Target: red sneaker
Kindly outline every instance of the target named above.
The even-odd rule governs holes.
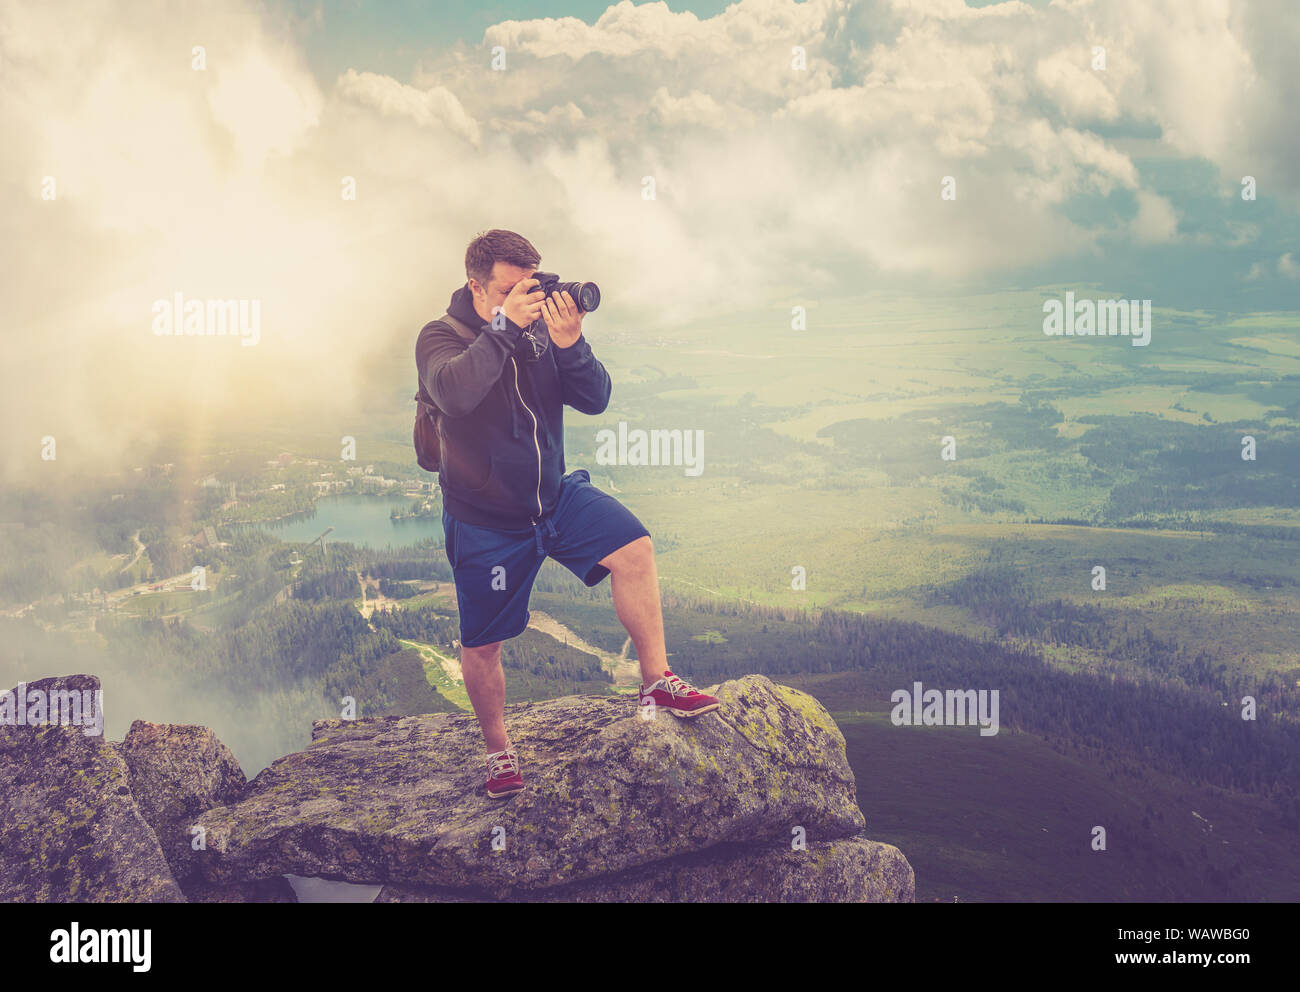
[[[651,699],[657,708],[663,708],[680,718],[692,718],[719,708],[719,700],[715,697],[701,692],[669,671],[665,671],[664,675],[648,688],[642,686],[639,691],[639,704],[643,706]]]
[[[518,755],[512,746],[502,751],[490,754],[487,756],[488,777],[486,785],[488,796],[495,799],[506,798],[524,790],[524,781],[520,771]]]

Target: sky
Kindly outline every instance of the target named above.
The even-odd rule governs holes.
[[[594,25],[610,4],[596,0],[530,0],[506,3],[477,0],[377,0],[321,3],[314,0],[272,0],[267,6],[270,13],[290,25],[319,81],[325,86],[349,68],[363,67],[402,79],[409,75],[423,57],[436,57],[438,52],[457,42],[475,46],[490,26],[504,21],[572,17]],[[704,19],[721,13],[728,4],[722,0],[685,4],[677,0],[666,6],[676,14],[687,10]]]
[[[790,304],[881,291],[955,295],[1039,286],[1094,286],[1169,308],[1257,312],[1294,309],[1300,296],[1300,127],[1300,10],[1293,0],[1078,0],[969,4],[959,0],[767,0],[698,4],[324,2],[241,0],[181,7],[161,0],[7,0],[0,8],[0,270],[6,361],[0,374],[0,478],[32,476],[37,438],[95,429],[94,455],[111,465],[147,445],[163,421],[201,433],[215,418],[273,416],[279,408],[361,402],[359,368],[410,343],[463,281],[463,247],[477,231],[506,226],[533,239],[549,269],[602,284],[610,318],[668,327],[743,305],[788,317]],[[259,343],[156,335],[155,304],[181,298],[258,301]]]

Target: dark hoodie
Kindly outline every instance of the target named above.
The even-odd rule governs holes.
[[[562,409],[565,404],[592,416],[605,411],[612,389],[610,377],[581,334],[571,347],[560,349],[553,344],[542,320],[533,333],[550,345],[534,363],[531,343],[522,339],[524,330],[505,317],[505,327],[497,330],[474,311],[472,294],[467,284],[453,293],[447,311],[474,331],[476,340],[469,344],[441,319],[429,322],[419,332],[415,352],[418,378],[438,408],[441,457],[439,480],[447,513],[460,522],[506,530],[525,530],[554,509],[564,468]]]

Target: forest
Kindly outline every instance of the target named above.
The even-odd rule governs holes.
[[[693,644],[680,669],[701,685],[753,672],[765,674],[863,672],[862,711],[888,711],[890,693],[915,681],[942,688],[1000,689],[1002,725],[1055,737],[1064,736],[1113,755],[1127,754],[1195,781],[1258,793],[1276,801],[1292,829],[1300,830],[1300,719],[1292,692],[1281,677],[1226,676],[1207,662],[1181,666],[1183,672],[1202,678],[1195,683],[1109,674],[1069,673],[1050,667],[1036,652],[912,623],[828,609],[815,618],[803,611],[710,600],[664,593],[665,628],[670,643]],[[1136,642],[1158,657],[1165,646],[1148,634],[1110,636],[1113,643],[1126,647]],[[1239,700],[1249,694],[1258,701],[1258,720],[1242,720]],[[719,631],[721,639],[695,639],[709,630]],[[1058,618],[1067,631],[1078,620]],[[1166,667],[1180,668],[1178,661],[1166,661]]]

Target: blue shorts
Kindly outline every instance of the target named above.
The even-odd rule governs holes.
[[[445,553],[452,567],[457,596],[462,646],[475,647],[516,637],[527,628],[530,617],[528,605],[533,583],[548,554],[589,586],[595,586],[610,573],[599,561],[627,544],[649,534],[638,518],[614,497],[591,485],[589,472],[580,468],[562,478],[559,497],[553,512],[531,527],[521,530],[503,530],[468,524],[452,517],[444,510]]]

